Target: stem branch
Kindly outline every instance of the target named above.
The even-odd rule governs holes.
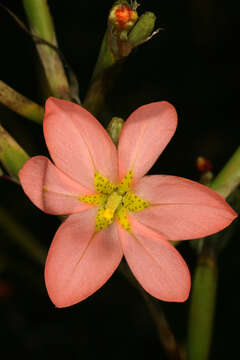
[[[1,80],[0,81],[0,102],[11,110],[26,118],[35,122],[39,124],[42,124],[42,122],[44,111],[42,107],[22,95],[6,84]]]
[[[47,45],[42,43],[38,43],[35,41],[37,50],[39,54],[45,73],[47,79],[51,94],[56,97],[68,100],[71,100],[70,93],[69,85],[65,74],[63,66],[58,53],[54,49]],[[57,41],[55,33],[54,26],[48,5],[46,0],[23,0],[23,4],[30,26],[31,32],[46,41],[57,47]]]

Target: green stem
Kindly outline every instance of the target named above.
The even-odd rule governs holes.
[[[106,31],[103,39],[98,57],[93,73],[92,77],[92,81],[94,80],[106,70],[112,67],[115,63],[115,59],[109,47],[108,31]]]
[[[83,103],[84,107],[95,116],[99,118],[103,110],[106,105],[106,97],[110,90],[113,86],[115,80],[120,70],[121,65],[117,64],[110,50],[109,46],[108,35],[107,30],[103,39],[99,55],[93,74],[88,90]]]
[[[50,90],[51,94],[56,97],[64,99],[71,100],[69,86],[64,70],[62,63],[57,52],[46,44],[36,43],[36,46],[43,66]],[[45,40],[52,44],[52,45],[57,46],[57,42],[53,23],[51,15],[46,0],[23,0],[23,4],[30,26],[32,33]]]
[[[210,187],[221,195],[225,198],[227,198],[230,194],[240,183],[240,147],[237,148],[237,149],[230,159],[221,171],[216,177],[212,183]]]
[[[217,280],[217,265],[216,258],[209,253],[200,255],[194,276],[191,297],[189,318],[188,339],[188,360],[207,360],[209,357],[211,343],[213,322],[214,318],[216,298]]]
[[[30,100],[22,95],[6,84],[1,80],[0,81],[0,102],[11,110],[26,118],[35,122],[39,124],[42,124],[44,109],[39,105]]]
[[[35,238],[30,231],[25,228],[24,226],[14,219],[14,217],[8,213],[5,209],[0,208],[0,227],[1,231],[6,232],[8,235],[9,239],[19,246],[25,251],[27,255],[28,255],[38,263],[42,266],[45,262],[47,252],[45,248],[43,248],[41,244],[37,242]]]
[[[192,291],[190,305],[188,337],[188,360],[207,360],[209,356],[211,344],[212,332],[215,310],[218,268],[217,267],[217,259],[218,253],[221,247],[221,242],[225,244],[224,237],[224,232],[221,233],[222,241],[218,240],[219,234],[214,235],[207,239],[203,240],[203,248],[198,258],[198,261],[193,280]],[[240,147],[239,147],[211,184],[210,187],[224,197],[229,199],[229,195],[238,195],[236,192],[232,193],[240,183]],[[231,231],[232,227],[228,230]]]
[[[28,159],[29,157],[27,154],[21,147],[7,131],[0,125],[0,160],[4,167],[8,172],[14,179],[18,180],[18,173],[21,168]]]

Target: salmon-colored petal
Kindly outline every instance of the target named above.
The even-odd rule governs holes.
[[[91,208],[91,206],[79,201],[77,197],[81,195],[87,195],[93,192],[82,186],[67,176],[50,162],[49,159],[43,156],[37,156],[28,160],[20,171],[19,174],[20,181],[24,191],[34,204],[44,212],[57,215],[58,214],[67,214],[84,211],[85,210]]]
[[[187,265],[177,250],[163,237],[142,225],[132,218],[130,218],[132,233],[128,232],[118,225],[119,234],[123,249],[124,255],[133,273],[138,281],[147,292],[158,299],[166,301],[180,302],[184,301],[188,298],[191,284],[190,274]]]
[[[173,106],[167,102],[157,102],[140,107],[130,115],[124,125],[120,136],[118,148],[119,158],[119,176],[121,180],[129,170],[133,170],[133,183],[136,183],[138,179],[142,177],[152,166],[166,146],[170,140],[174,133],[177,125],[177,115]]]
[[[102,126],[90,113],[80,106],[76,104],[67,101],[54,98],[49,98],[46,103],[46,108],[43,126],[45,139],[51,156],[56,166],[84,186],[94,189],[94,182],[93,184],[94,172],[97,170],[111,181],[116,182],[117,178],[117,154],[115,146],[106,131]]]
[[[138,221],[165,236],[170,240],[179,240],[190,239],[207,236],[217,232],[228,226],[237,216],[235,212],[220,195],[207,187],[196,182],[179,177],[160,175],[155,175],[142,178],[136,185],[134,189],[135,194],[150,202],[151,206],[139,212],[132,214]]]
[[[56,234],[50,248],[47,259],[45,269],[45,280],[48,293],[53,303],[58,307],[66,307],[77,303],[85,299],[99,289],[110,277],[120,263],[122,256],[122,251],[118,237],[115,224],[110,225],[109,227],[97,233],[95,231],[95,225],[96,209],[91,209],[83,213],[70,215],[68,219],[61,225]]]

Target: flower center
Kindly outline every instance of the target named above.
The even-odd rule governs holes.
[[[89,204],[99,206],[96,218],[96,231],[100,231],[110,225],[116,218],[125,230],[130,231],[131,229],[130,223],[127,214],[129,212],[133,212],[140,211],[146,208],[151,204],[133,193],[131,190],[131,185],[133,177],[132,171],[129,171],[126,175],[122,180],[120,184],[116,185],[100,174],[101,173],[96,172],[94,178],[94,183],[97,193],[98,194],[84,196],[80,196],[79,200]]]

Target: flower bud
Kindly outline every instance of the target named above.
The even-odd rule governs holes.
[[[130,42],[132,46],[133,47],[137,46],[143,42],[147,41],[148,39],[151,35],[153,31],[155,25],[156,17],[154,13],[150,12],[147,12],[140,16],[140,17],[138,21],[131,31],[130,32],[128,36]]]
[[[138,18],[138,16],[137,12],[130,7],[127,2],[124,4],[117,4],[113,6],[110,12],[108,20],[113,25],[120,31],[122,32],[124,30],[128,31],[133,27],[136,22]]]
[[[200,156],[197,159],[196,164],[197,168],[200,173],[204,173],[208,171],[211,171],[212,169],[212,164],[210,160],[204,157]]]
[[[117,117],[113,117],[111,121],[110,121],[108,125],[107,130],[111,138],[115,145],[117,145],[119,140],[120,135],[124,121],[122,118]]]
[[[199,156],[196,161],[196,165],[199,172],[201,174],[200,179],[200,183],[201,183],[208,186],[210,185],[213,179],[212,164],[210,160],[204,157],[200,156]]]

